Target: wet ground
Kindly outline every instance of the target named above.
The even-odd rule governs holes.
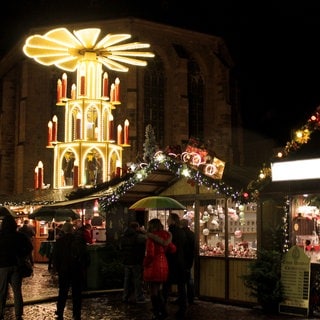
[[[141,304],[123,304],[121,301],[122,290],[116,290],[112,291],[86,292],[84,294],[82,313],[82,319],[87,320],[147,320],[152,318],[151,307],[151,303]],[[24,310],[24,320],[55,320],[54,313],[56,309],[56,299],[58,291],[57,286],[57,277],[49,272],[46,264],[36,264],[33,277],[24,279],[23,288],[23,293],[25,305]],[[259,308],[245,308],[221,304],[200,300],[196,300],[195,304],[189,306],[186,315],[185,320],[195,320],[199,319],[216,320],[228,320],[232,319],[243,320],[251,320],[255,319],[270,320],[278,320],[282,319],[299,320],[308,319],[302,317],[283,315],[276,315],[272,316],[263,314]],[[5,320],[15,320],[14,311],[12,304],[12,293],[10,290],[9,294],[5,316]],[[68,300],[64,315],[64,320],[72,320],[72,308],[71,301]],[[169,315],[168,320],[175,319],[174,314],[178,307],[171,302],[168,306]],[[309,319],[320,319],[320,316],[308,318]]]

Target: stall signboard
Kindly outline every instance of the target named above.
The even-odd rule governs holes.
[[[309,315],[310,275],[311,271],[310,262],[310,258],[305,253],[303,248],[295,245],[286,253],[281,266],[281,280],[284,291],[284,301],[279,306],[279,312],[284,314],[297,315],[306,317]]]
[[[299,180],[320,179],[320,161],[319,157],[314,159],[310,159],[290,161],[277,162],[271,163],[272,181],[290,181]]]

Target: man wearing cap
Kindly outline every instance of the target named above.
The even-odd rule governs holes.
[[[88,255],[85,240],[80,235],[74,232],[73,224],[70,222],[65,222],[62,228],[63,234],[56,242],[53,252],[53,264],[54,270],[56,270],[58,274],[59,290],[57,302],[57,309],[55,313],[57,319],[62,320],[65,307],[70,286],[72,290],[73,316],[74,320],[81,320],[81,312],[82,298],[81,293],[85,283],[85,277],[84,279],[85,270],[88,266]]]

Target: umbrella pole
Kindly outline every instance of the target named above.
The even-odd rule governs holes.
[[[53,218],[52,222],[53,226],[53,230],[54,240],[56,239],[56,230],[55,223],[55,219]]]
[[[82,221],[82,227],[84,225],[85,215],[84,206],[83,202],[81,205],[82,207],[81,211],[82,209],[81,221],[82,219],[81,223]]]

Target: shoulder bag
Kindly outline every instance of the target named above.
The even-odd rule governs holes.
[[[29,277],[33,275],[33,267],[31,263],[29,258],[28,257],[26,258],[18,258],[18,270],[22,278]]]

